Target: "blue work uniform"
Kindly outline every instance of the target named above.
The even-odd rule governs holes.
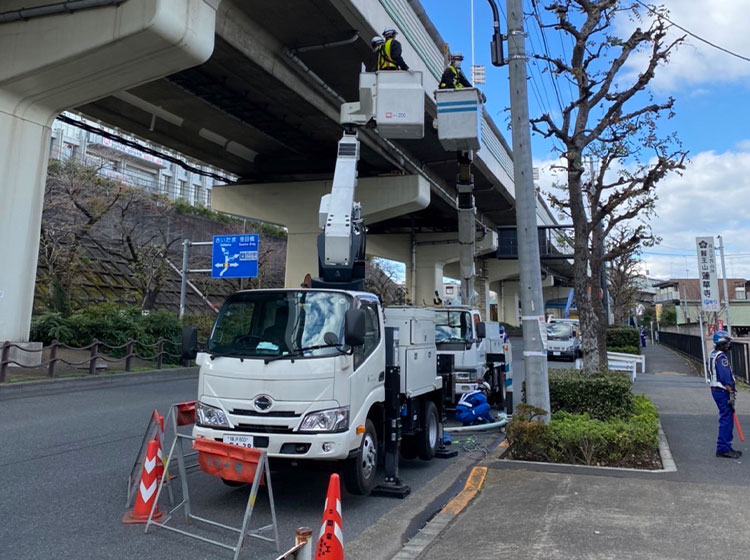
[[[487,399],[483,392],[479,390],[475,390],[463,394],[456,406],[456,419],[466,425],[468,425],[476,421],[484,420],[490,422],[494,421],[490,413],[490,406],[487,401]]]
[[[734,411],[729,403],[730,394],[727,387],[734,393],[735,389],[735,384],[729,361],[725,352],[721,350],[715,349],[710,353],[709,362],[710,385],[712,396],[719,410],[719,425],[716,452],[723,453],[732,450],[733,428],[733,417]]]

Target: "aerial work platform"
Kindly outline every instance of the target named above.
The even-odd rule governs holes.
[[[456,89],[443,89],[435,91],[438,119],[437,117],[438,137],[444,149],[451,151],[477,151],[480,147],[480,124],[482,103],[480,90],[473,88],[460,88]]]

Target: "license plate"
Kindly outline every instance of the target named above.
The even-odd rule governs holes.
[[[561,352],[559,352],[555,351],[554,353],[553,351],[553,355],[557,356],[561,355]]]
[[[249,448],[253,448],[253,436],[246,435],[228,434],[224,434],[223,439],[224,443],[227,443],[243,447]]]

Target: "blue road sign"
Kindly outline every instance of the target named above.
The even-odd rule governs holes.
[[[258,256],[259,234],[244,234],[237,235],[213,236],[212,263],[212,278],[254,278],[258,276]]]

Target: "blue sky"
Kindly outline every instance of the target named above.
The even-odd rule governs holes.
[[[657,216],[651,224],[655,233],[663,238],[661,246],[644,250],[642,257],[643,267],[651,275],[662,278],[696,276],[695,236],[722,234],[725,240],[728,276],[750,278],[750,223],[750,63],[715,49],[689,36],[685,43],[657,73],[652,89],[658,99],[672,95],[676,100],[676,116],[667,122],[667,131],[675,130],[689,154],[690,162],[682,176],[671,175],[658,186]],[[697,9],[696,3],[683,0],[663,0],[673,22],[710,41],[746,57],[750,57],[750,33],[746,32],[750,2],[746,0],[704,0]],[[489,42],[492,30],[492,13],[487,0],[474,0],[474,63],[486,65],[487,83],[481,87],[488,97],[487,108],[510,141],[507,125],[508,91],[507,68],[492,67],[489,60]],[[469,75],[471,62],[471,0],[421,0],[422,5],[451,50],[464,53],[464,71]],[[534,116],[558,106],[549,76],[530,61],[529,74],[530,115]],[[549,169],[555,158],[550,141],[532,135],[533,156],[540,173],[540,186],[548,189],[557,179]],[[527,17],[527,53],[541,52],[542,42],[539,28]],[[549,50],[559,52],[563,45],[561,32],[545,30]],[[501,13],[501,31],[506,32],[505,0],[497,0]],[[566,84],[557,83],[563,103],[571,96]],[[524,11],[531,12],[530,0],[524,0]],[[542,8],[550,0],[538,0],[541,14]],[[674,36],[685,34],[675,29]]]

